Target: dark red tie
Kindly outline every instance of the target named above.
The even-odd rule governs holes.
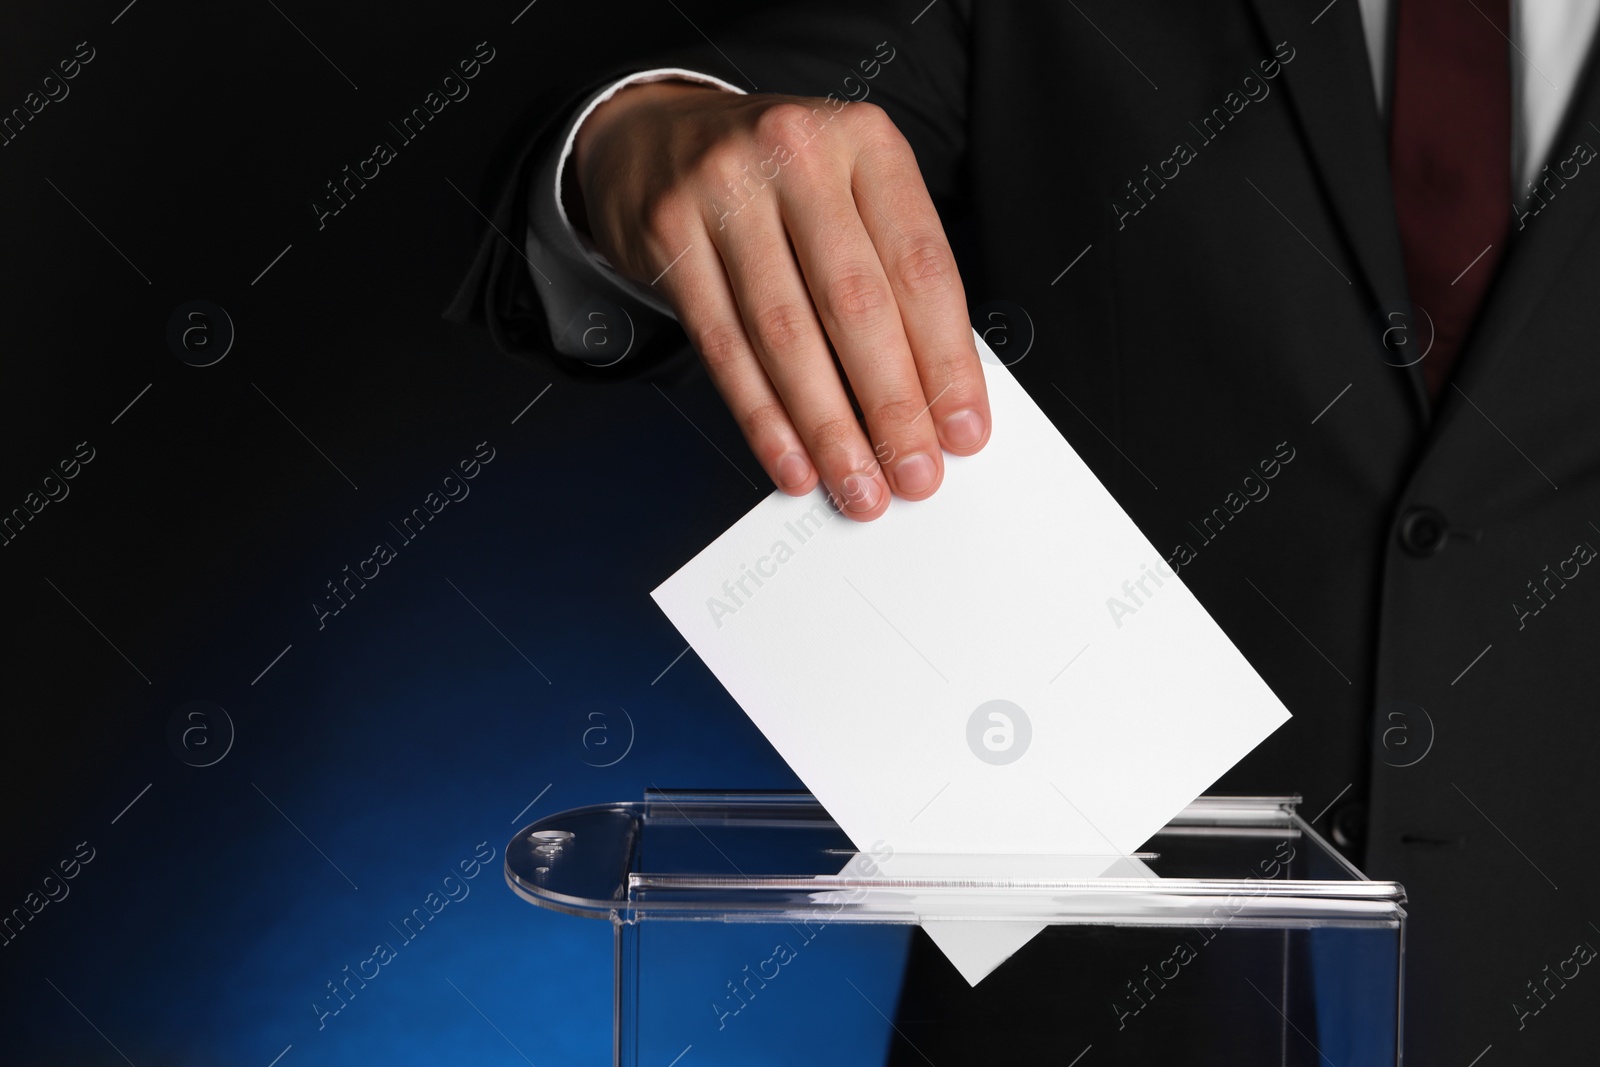
[[[1421,364],[1430,394],[1436,398],[1448,380],[1462,344],[1472,326],[1507,239],[1511,204],[1511,105],[1508,32],[1510,0],[1399,0],[1396,28],[1390,134],[1391,178],[1413,313],[1412,338],[1426,346],[1428,321],[1433,322],[1433,344]]]

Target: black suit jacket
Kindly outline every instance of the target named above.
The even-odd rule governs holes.
[[[1452,385],[1431,405],[1412,354],[1427,347],[1426,315],[1409,313],[1384,145],[1356,3],[1079,0],[1065,5],[949,0],[864,4],[858,0],[787,8],[740,33],[716,26],[714,46],[595,71],[594,85],[659,62],[694,67],[764,91],[859,96],[860,62],[887,41],[896,55],[868,86],[910,139],[955,244],[975,323],[1014,363],[1013,371],[1191,588],[1295,716],[1215,788],[1219,792],[1297,792],[1371,877],[1403,881],[1411,898],[1407,953],[1407,1062],[1465,1065],[1492,1043],[1494,1063],[1577,1062],[1587,1054],[1600,977],[1534,1000],[1526,984],[1600,936],[1591,788],[1600,747],[1600,569],[1584,562],[1600,544],[1599,229],[1600,169],[1568,161],[1579,142],[1600,143],[1600,89],[1591,71],[1575,89],[1537,214],[1512,219],[1512,237]],[[491,233],[453,311],[486,316],[501,343],[537,351],[546,331],[521,258]],[[566,119],[562,111],[505,176],[498,224],[519,239],[526,167]]]

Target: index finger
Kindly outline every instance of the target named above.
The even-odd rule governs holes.
[[[987,393],[968,315],[966,297],[944,230],[908,143],[886,116],[858,151],[850,181],[859,213],[888,277],[940,441],[945,450],[961,455],[976,453],[987,441],[991,427]]]

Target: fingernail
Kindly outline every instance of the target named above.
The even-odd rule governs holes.
[[[792,489],[804,483],[810,475],[810,464],[800,453],[791,451],[784,454],[776,463],[776,473],[780,486],[786,489]]]
[[[915,495],[925,492],[933,486],[937,473],[935,464],[931,457],[924,453],[916,453],[902,460],[895,469],[895,477],[900,492],[905,495]]]
[[[964,409],[946,417],[942,426],[942,435],[947,445],[953,448],[962,449],[976,446],[982,438],[984,431],[983,420],[977,411],[972,409]]]
[[[875,478],[854,474],[846,477],[842,483],[844,507],[850,511],[858,513],[870,512],[876,508],[881,498],[881,492]]]

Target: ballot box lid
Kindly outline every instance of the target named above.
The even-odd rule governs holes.
[[[998,920],[1056,924],[1187,925],[1223,912],[1231,925],[1295,928],[1323,926],[1398,926],[1404,915],[1404,890],[1397,882],[1368,880],[1298,814],[1299,797],[1200,797],[1135,852],[1125,856],[1001,856],[974,852],[909,857],[881,844],[858,850],[810,794],[790,792],[715,792],[652,789],[641,800],[581,807],[547,816],[519,830],[505,849],[505,880],[520,897],[551,910],[627,924],[649,921],[795,922],[825,915],[829,922],[910,923],[951,920]]]

